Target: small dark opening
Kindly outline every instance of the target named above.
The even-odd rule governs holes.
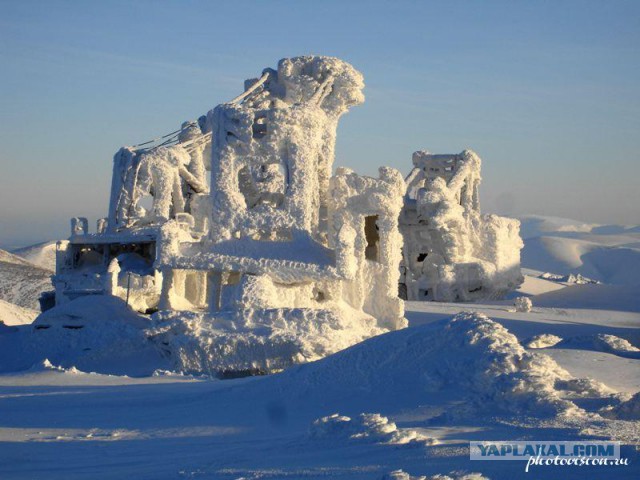
[[[366,259],[375,261],[379,261],[379,230],[377,225],[378,215],[365,216],[365,235],[367,243],[365,254]]]
[[[418,263],[419,262],[423,262],[426,258],[428,255],[428,253],[420,253],[417,258]]]

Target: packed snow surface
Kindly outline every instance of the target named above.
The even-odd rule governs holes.
[[[13,414],[0,424],[0,475],[4,478],[29,478],[34,470],[51,472],[48,478],[112,478],[135,470],[139,478],[410,478],[435,478],[519,478],[525,467],[519,462],[468,462],[468,439],[589,439],[588,431],[630,443],[639,433],[633,397],[618,394],[598,380],[578,377],[548,356],[525,350],[517,338],[547,331],[570,330],[565,339],[587,331],[590,324],[564,323],[551,311],[519,313],[491,305],[477,307],[494,313],[518,335],[482,313],[440,314],[433,303],[409,303],[413,327],[377,336],[316,362],[295,366],[275,375],[219,381],[168,374],[162,357],[155,357],[159,377],[131,378],[82,373],[93,370],[87,358],[75,356],[76,364],[48,355],[22,371],[0,376],[0,409]],[[85,330],[91,318],[73,319],[59,313],[38,324],[86,326],[67,331],[75,335]],[[108,313],[121,313],[116,303],[100,306],[99,322],[108,330],[123,328]],[[562,476],[571,480],[596,475],[603,470],[566,469]],[[633,478],[638,467],[613,469],[612,478]],[[640,390],[637,359],[624,359],[635,374],[636,390]],[[7,462],[28,447],[30,463]],[[17,352],[4,346],[0,350],[0,365]],[[634,464],[640,459],[634,450],[623,446],[623,452]],[[150,359],[114,357],[114,362],[131,364]],[[129,319],[137,332],[147,330],[137,317]],[[620,325],[630,314],[609,313]],[[596,316],[593,327],[613,331],[615,323],[604,328]],[[115,349],[105,335],[104,347],[115,356]],[[20,333],[1,331],[2,340]],[[579,347],[593,352],[594,346],[583,343]],[[460,307],[452,304],[441,304],[439,309]],[[536,478],[547,478],[543,469]]]

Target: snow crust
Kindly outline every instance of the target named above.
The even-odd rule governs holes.
[[[381,480],[489,480],[489,478],[477,473],[456,473],[454,472],[447,475],[439,474],[432,476],[413,476],[409,474],[401,469],[395,470],[386,474],[381,477]]]
[[[434,440],[414,429],[399,429],[396,424],[378,413],[370,414],[364,413],[353,419],[349,417],[335,414],[318,419],[313,422],[310,429],[310,436],[314,439],[324,439],[333,441],[341,439],[360,442],[380,443],[392,445],[427,445],[436,443]]]
[[[640,392],[639,392],[612,408],[604,410],[601,414],[606,417],[624,420],[636,421],[640,421]]]

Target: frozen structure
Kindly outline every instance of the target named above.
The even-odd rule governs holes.
[[[524,245],[519,235],[519,221],[494,215],[480,215],[479,194],[481,160],[474,151],[466,150],[456,155],[435,155],[425,151],[418,151],[413,154],[413,169],[406,180],[406,191],[402,213],[400,217],[400,227],[404,240],[400,287],[400,296],[408,300],[465,301],[498,298],[519,286],[523,280],[520,270],[520,251]]]
[[[299,361],[315,359],[379,333],[405,326],[403,303],[397,296],[402,240],[398,226],[405,188],[403,176],[395,169],[380,167],[378,178],[363,177],[341,167],[332,175],[337,124],[343,113],[364,101],[362,75],[346,62],[330,57],[299,57],[280,60],[277,70],[265,69],[259,79],[246,80],[244,93],[228,103],[221,104],[195,122],[187,122],[177,131],[151,144],[125,147],[115,154],[109,217],[99,221],[97,233],[88,235],[86,219],[73,219],[69,246],[60,249],[55,284],[59,304],[81,295],[108,294],[121,297],[140,312],[155,313],[157,328],[154,335],[170,351],[183,371],[271,371]]]
[[[246,81],[243,94],[165,136],[133,147],[122,147],[115,156],[108,218],[98,220],[96,233],[89,233],[86,218],[73,218],[70,242],[59,245],[54,282],[58,306],[81,296],[98,294],[121,297],[136,311],[154,315],[151,336],[175,361],[177,370],[218,374],[273,371],[297,362],[316,359],[378,334],[405,326],[403,299],[453,301],[498,296],[520,282],[518,221],[479,214],[480,159],[470,150],[458,155],[414,154],[414,170],[406,181],[394,168],[380,167],[378,178],[360,176],[346,168],[333,169],[336,132],[340,116],[364,101],[362,75],[347,63],[336,58],[309,56],[280,60],[277,69],[265,69],[259,78]]]
[[[123,147],[115,154],[109,212],[108,218],[98,219],[96,233],[89,234],[87,220],[83,217],[71,219],[71,236],[68,243],[58,242],[56,274],[52,279],[56,290],[56,304],[60,305],[79,297],[97,294],[113,295],[124,299],[136,310],[147,313],[157,310],[162,288],[162,276],[154,265],[160,227],[169,220],[175,220],[189,226],[192,236],[204,235],[206,227],[206,206],[209,190],[206,171],[210,163],[210,133],[205,130],[204,117],[198,122],[185,122],[180,129],[164,137],[133,147]]]

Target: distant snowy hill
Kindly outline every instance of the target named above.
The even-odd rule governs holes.
[[[40,312],[32,309],[24,308],[2,300],[0,300],[0,322],[2,322],[6,325],[19,325],[32,323]]]
[[[22,258],[35,265],[41,268],[53,271],[55,271],[56,263],[56,245],[57,241],[53,240],[14,250],[11,253]]]
[[[521,234],[525,242],[525,246],[522,252],[522,267],[534,270],[566,275],[571,273],[578,274],[609,284],[628,285],[640,285],[640,226],[599,225],[582,223],[577,221],[552,217],[532,216],[521,216]]]
[[[39,298],[42,292],[53,290],[51,279],[52,272],[37,266],[18,256],[12,254],[0,249],[0,299],[18,306],[39,311]]]

